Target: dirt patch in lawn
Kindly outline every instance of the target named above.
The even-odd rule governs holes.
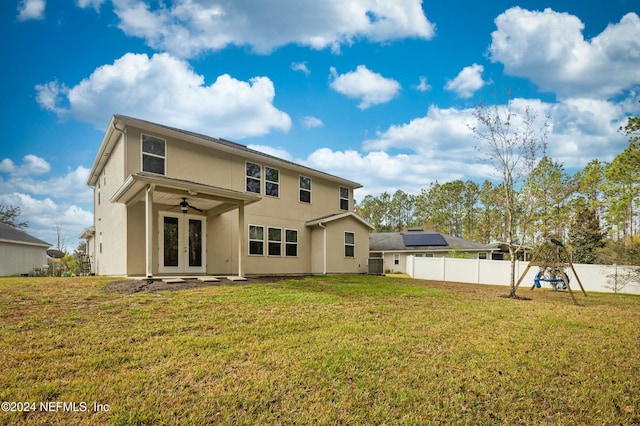
[[[127,294],[142,292],[172,291],[211,286],[232,285],[242,285],[262,283],[272,283],[284,280],[300,279],[305,278],[300,276],[254,276],[247,277],[246,281],[233,281],[223,277],[219,277],[217,282],[204,282],[197,279],[197,277],[183,277],[184,282],[174,283],[165,282],[160,279],[146,280],[148,279],[136,279],[112,282],[107,287],[109,290]]]

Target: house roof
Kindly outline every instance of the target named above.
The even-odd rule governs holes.
[[[370,234],[370,252],[377,252],[402,251],[421,252],[444,251],[458,250],[469,251],[486,251],[491,249],[485,245],[466,240],[446,234],[421,229],[419,230],[409,230],[402,232],[380,233],[374,233]],[[421,240],[434,245],[408,245],[415,241],[420,242]],[[410,236],[415,238],[406,238]]]
[[[87,239],[95,236],[95,226],[91,226],[87,228],[86,228],[80,236],[80,239]]]
[[[41,246],[47,248],[52,246],[50,244],[32,236],[23,231],[4,223],[0,223],[0,242],[9,242],[19,244],[29,245],[36,246]]]
[[[352,217],[367,227],[373,230],[375,227],[357,214],[353,212],[349,211],[350,212],[344,212],[342,213],[329,215],[314,219],[306,222],[306,226],[314,226],[341,219],[347,217]]]
[[[87,184],[93,186],[97,183],[100,173],[123,131],[127,125],[163,135],[170,136],[189,142],[232,153],[241,154],[247,158],[252,158],[258,161],[269,161],[275,165],[280,165],[309,175],[322,177],[336,181],[353,188],[362,188],[361,184],[317,170],[252,149],[244,145],[224,139],[209,136],[144,120],[122,115],[114,114],[106,131],[88,177]]]
[[[129,203],[141,200],[144,196],[144,188],[149,184],[154,188],[154,200],[160,203],[178,206],[181,199],[190,199],[189,204],[200,209],[205,209],[218,214],[235,209],[241,204],[247,205],[258,201],[263,197],[253,193],[247,193],[185,180],[161,176],[146,172],[138,172],[128,177],[120,188],[115,192],[110,201],[118,203]],[[188,193],[190,197],[182,197]]]

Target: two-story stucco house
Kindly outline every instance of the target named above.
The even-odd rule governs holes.
[[[354,204],[353,191],[362,186],[357,183],[256,151],[240,144],[121,115],[113,115],[90,172],[88,183],[94,190],[94,224],[87,238],[93,258],[92,271],[99,275],[141,276],[145,277],[187,275],[234,275],[365,273],[369,247],[369,236],[372,226],[353,212]]]

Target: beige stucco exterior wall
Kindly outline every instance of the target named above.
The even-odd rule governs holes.
[[[235,152],[231,153],[127,126],[126,133],[114,147],[104,169],[106,180],[101,176],[95,188],[95,270],[98,275],[145,275],[146,254],[145,249],[145,204],[143,199],[128,206],[108,201],[128,177],[141,171],[141,133],[165,139],[166,143],[165,169],[167,177],[245,192],[245,173],[247,160],[262,166],[262,200],[245,207],[244,230],[238,230],[238,210],[233,210],[221,215],[207,217],[206,257],[208,274],[219,275],[237,274],[238,268],[238,232],[242,232],[245,248],[242,260],[246,274],[303,274],[313,271],[318,273],[312,263],[316,261],[317,231],[306,226],[307,221],[346,211],[340,209],[340,181],[314,171],[296,170],[298,166],[289,167],[254,153]],[[366,258],[368,254],[368,227],[354,219],[344,219],[332,224],[334,251],[342,255],[333,259],[332,273],[366,272]],[[248,255],[248,225],[264,226],[266,236],[268,227],[277,227],[283,230],[294,229],[298,231],[298,257],[267,256],[267,242],[265,238],[265,256]],[[159,274],[159,213],[177,207],[153,204],[153,274]],[[280,170],[279,197],[272,197],[265,195],[265,166]],[[343,225],[351,227],[349,231],[356,232],[356,259],[344,259],[344,232]],[[310,177],[312,181],[311,203],[299,202],[299,175]],[[354,208],[353,188],[349,187],[349,210]],[[108,255],[99,252],[100,239],[104,250],[108,247]],[[101,200],[96,200],[99,191]],[[284,241],[281,249],[284,254]]]
[[[146,234],[145,203],[139,202],[127,208],[127,254],[127,275],[144,275],[146,268]],[[153,272],[158,273],[157,270]]]
[[[367,273],[367,268],[369,228],[361,222],[352,217],[346,217],[341,219],[331,221],[324,223],[326,230],[321,226],[317,225],[312,228],[312,273],[321,274],[325,272],[329,274],[358,273]],[[355,236],[355,257],[345,257],[345,232],[353,232]],[[325,231],[326,233],[326,250],[325,247]],[[326,256],[326,272],[325,269],[325,254]]]
[[[7,276],[27,274],[33,274],[35,268],[44,268],[47,264],[46,247],[6,242],[0,242],[0,276]]]
[[[122,135],[114,148],[107,161],[94,191],[94,224],[96,228],[95,239],[95,266],[96,274],[103,275],[127,275],[127,218],[126,205],[111,203],[109,200],[122,184],[124,180],[125,159],[124,138]],[[99,250],[102,242],[102,252]]]
[[[351,216],[327,223],[327,244],[328,248],[327,265],[327,273],[364,273],[367,271],[366,262],[368,255],[369,228]],[[355,235],[355,258],[345,257],[344,249],[345,243],[345,232],[353,232]]]

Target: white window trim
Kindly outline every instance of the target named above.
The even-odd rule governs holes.
[[[167,143],[166,139],[162,138],[150,134],[142,133],[140,135],[140,148],[141,152],[140,163],[140,170],[144,172],[144,157],[145,155],[149,156],[163,159],[163,171],[162,176],[167,176]],[[146,136],[160,140],[164,142],[165,155],[163,156],[151,153],[145,152],[143,145],[143,137]],[[147,172],[151,173],[158,174],[153,172]]]
[[[276,168],[267,166],[264,166],[264,172],[265,190],[264,188],[265,195],[274,198],[280,198],[280,170]],[[278,182],[276,182],[268,180],[267,176],[267,172],[266,170],[267,168],[272,170],[276,170],[278,173]],[[274,195],[267,194],[267,183],[276,184],[278,188],[278,195],[274,196]]]
[[[284,228],[284,251],[283,253],[284,257],[295,258],[299,257],[299,233],[297,229],[288,228]],[[286,241],[286,237],[287,231],[294,231],[296,234],[296,241],[295,243]],[[295,245],[296,247],[296,254],[295,256],[291,256],[287,254],[287,245]]]
[[[247,254],[250,256],[261,257],[265,256],[265,229],[264,225],[249,224],[247,230],[248,241],[247,248]],[[251,233],[250,231],[251,227],[259,227],[263,229],[263,238],[262,240],[254,239],[251,238]],[[253,241],[258,242],[258,241],[262,242],[262,254],[252,254],[251,251],[251,242]]]
[[[308,204],[312,204],[312,194],[313,182],[312,178],[307,176],[301,175],[299,175],[299,184],[298,199],[299,203]],[[305,189],[301,187],[301,178],[305,178],[310,180],[309,181],[310,189]],[[300,195],[300,191],[305,191],[309,193],[309,202],[303,201],[301,199]]]
[[[262,195],[263,191],[263,170],[264,168],[262,164],[257,163],[250,161],[245,161],[245,179],[244,184],[245,192],[251,193],[255,193],[256,192],[248,191],[247,188],[247,180],[250,179],[259,181],[259,192],[256,193]],[[257,178],[247,175],[247,166],[248,164],[257,165],[260,169],[260,176],[261,177]]]
[[[266,255],[270,257],[282,257],[283,255],[283,229],[280,227],[268,226],[267,229],[266,240],[267,238]],[[280,254],[278,255],[271,255],[269,252],[269,245],[272,243],[278,243],[280,246]],[[269,235],[269,230],[272,229],[276,229],[280,230],[280,240],[270,240]]]
[[[344,231],[343,250],[343,252],[344,258],[351,259],[355,259],[356,257],[356,233],[352,231]],[[347,256],[346,253],[346,247],[348,246],[352,246],[353,248],[353,256]],[[353,244],[348,244],[346,240],[346,235],[348,234],[353,234]]]
[[[350,191],[348,187],[340,186],[339,189],[339,209],[345,211],[349,211],[350,201],[351,200]],[[347,198],[342,197],[342,189],[346,189],[347,191]],[[345,209],[342,208],[342,203],[343,199],[347,201],[347,208]]]

